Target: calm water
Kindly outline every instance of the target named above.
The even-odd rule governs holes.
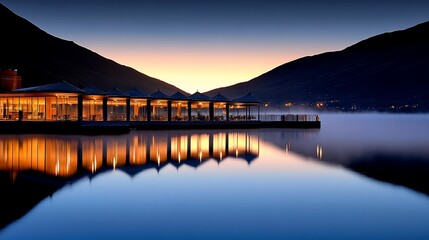
[[[17,136],[0,135],[0,239],[151,239],[155,238],[182,239],[324,239],[429,239],[429,115],[345,114],[322,115],[322,130],[298,130],[276,129],[213,131],[138,131],[119,136],[43,136],[39,135]]]

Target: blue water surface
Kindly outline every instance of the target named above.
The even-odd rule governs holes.
[[[103,171],[86,173],[80,177],[73,178],[50,196],[46,197],[23,216],[7,225],[0,233],[0,239],[429,239],[429,196],[425,189],[426,182],[409,183],[407,179],[410,162],[419,162],[420,170],[428,173],[429,157],[429,115],[353,114],[321,114],[322,126],[321,130],[277,129],[210,131],[134,131],[128,135],[118,136],[125,139],[144,136],[154,140],[170,141],[171,136],[202,136],[201,145],[189,147],[204,149],[204,135],[236,133],[245,137],[230,138],[228,143],[231,147],[234,140],[244,144],[245,154],[240,155],[242,150],[223,152],[223,158],[215,157],[218,146],[212,147],[214,153],[194,164],[181,164],[169,159],[167,163],[154,162],[154,167],[138,170],[132,174],[120,166],[106,165]],[[405,164],[404,172],[398,172],[398,179],[385,176],[382,168],[373,173],[374,165],[381,157],[386,165]],[[248,140],[252,146],[245,145]],[[146,144],[155,144],[149,140]],[[201,156],[205,154],[201,149]]]

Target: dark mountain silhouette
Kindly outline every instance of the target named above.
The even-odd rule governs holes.
[[[414,105],[421,110],[429,110],[429,21],[408,29],[379,35],[360,42],[341,51],[325,53],[309,57],[305,57],[285,64],[278,67],[249,81],[213,90],[206,93],[211,96],[219,92],[230,98],[234,98],[243,94],[243,89],[248,90],[263,101],[279,104],[283,104],[288,101],[304,103],[309,102],[323,101],[329,104],[348,108],[354,105],[364,108],[372,107],[381,108],[388,106]]]
[[[81,87],[94,85],[105,90],[109,90],[114,87],[126,90],[135,87],[150,94],[158,89],[162,90],[168,94],[172,94],[180,90],[176,87],[141,73],[129,67],[121,65],[113,61],[103,57],[70,41],[63,40],[55,37],[43,31],[26,20],[16,15],[0,3],[0,27],[1,31],[0,44],[0,68],[17,68],[23,79],[22,85],[25,87],[56,82],[64,80]]]

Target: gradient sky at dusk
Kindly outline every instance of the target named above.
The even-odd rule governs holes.
[[[146,74],[168,82],[189,92],[203,91],[248,80],[291,60],[328,51],[340,50],[365,38],[385,32],[408,28],[422,22],[429,20],[429,1],[418,0],[398,1],[393,0],[371,1],[367,0],[361,1],[334,0],[320,1],[309,0],[295,1],[269,1],[229,1],[225,0],[209,1],[197,1],[193,0],[175,1],[158,0],[154,1],[139,1],[79,0],[70,1],[52,0],[0,0],[4,5],[54,36],[73,41],[119,63],[132,67]]]

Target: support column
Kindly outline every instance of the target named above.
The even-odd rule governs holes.
[[[82,121],[83,119],[83,95],[79,95],[78,98],[78,121]]]
[[[126,121],[129,122],[130,120],[131,110],[130,112],[131,108],[131,104],[130,106],[131,100],[132,99],[128,98],[126,100]]]
[[[229,112],[230,104],[228,103],[226,103],[226,121],[229,121],[229,114],[230,116]]]
[[[209,119],[210,121],[214,121],[214,102],[210,102],[209,105]]]
[[[151,120],[151,101],[149,98],[147,101],[147,109],[146,107],[147,113],[147,121],[150,122]]]
[[[181,120],[182,115],[181,110],[181,103],[180,102],[176,105],[178,105],[177,110],[177,115]]]
[[[107,103],[108,98],[106,97],[104,97],[103,100],[103,107],[102,105],[103,111],[103,121],[105,121],[106,123],[107,119],[107,115],[108,117],[107,110],[108,112]]]
[[[173,101],[169,100],[167,102],[167,109],[168,119],[167,117],[168,122],[171,122],[172,118],[172,102]]]
[[[192,115],[191,108],[191,103],[192,102],[188,101],[188,121],[191,121],[191,113]]]
[[[258,105],[258,121],[260,121],[260,105]]]

